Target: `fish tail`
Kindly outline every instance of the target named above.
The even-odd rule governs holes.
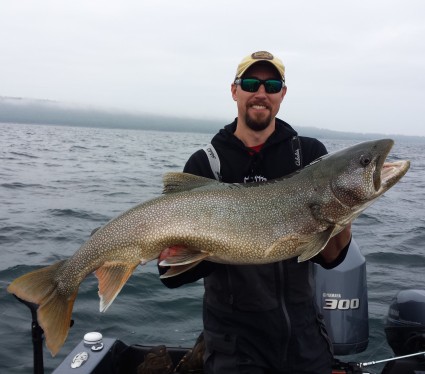
[[[57,283],[55,277],[61,269],[65,260],[50,266],[37,270],[33,271],[14,280],[7,288],[8,292],[14,294],[21,299],[39,305],[37,312],[37,316],[38,322],[44,332],[47,347],[53,356],[55,356],[66,340],[70,326],[73,306],[78,290],[78,286],[75,291],[67,294],[61,294],[58,290]]]

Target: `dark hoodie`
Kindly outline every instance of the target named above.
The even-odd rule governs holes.
[[[293,371],[304,368],[312,369],[311,373],[317,372],[323,374],[330,365],[331,356],[329,342],[316,310],[312,285],[312,261],[299,263],[294,259],[263,265],[224,265],[205,261],[191,270],[176,277],[163,279],[163,283],[168,287],[172,288],[204,278],[205,291],[204,302],[204,332],[207,345],[207,356],[215,350],[224,350],[228,353],[248,352],[254,362],[259,365],[271,368],[277,372]],[[211,141],[220,159],[222,181],[229,183],[240,183],[275,179],[290,174],[299,168],[295,162],[294,150],[291,141],[297,134],[293,128],[283,121],[276,119],[276,129],[258,153],[253,152],[234,136],[236,121],[226,126]],[[205,152],[201,149],[190,157],[184,168],[184,172],[215,179]],[[325,146],[315,138],[299,137],[302,151],[302,167],[327,153]],[[346,255],[344,250],[339,260],[327,267],[337,266]],[[321,258],[319,254],[312,260],[321,264]]]

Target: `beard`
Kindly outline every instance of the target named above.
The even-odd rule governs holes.
[[[254,118],[247,113],[246,112],[245,118],[245,122],[248,127],[249,128],[254,131],[258,132],[262,131],[268,127],[271,123],[272,117],[271,119],[271,114],[263,118]]]

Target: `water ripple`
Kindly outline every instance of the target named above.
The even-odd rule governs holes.
[[[29,373],[32,367],[32,355],[29,311],[4,290],[13,278],[40,267],[71,256],[88,238],[92,230],[136,204],[162,194],[162,175],[168,171],[179,171],[193,152],[210,142],[211,135],[122,130],[2,124],[0,142],[0,205],[2,209],[0,217],[0,328],[2,332],[0,363],[11,362],[6,368],[8,373]],[[366,359],[387,357],[391,355],[383,334],[383,320],[391,300],[397,290],[405,288],[423,288],[425,224],[423,190],[425,178],[425,157],[421,145],[405,144],[395,148],[391,156],[394,160],[410,158],[412,163],[411,169],[402,181],[358,218],[353,225],[353,234],[367,260],[371,338],[369,348],[360,357]],[[51,372],[88,330],[99,330],[108,336],[118,337],[129,343],[192,345],[201,327],[201,316],[203,287],[200,282],[173,290],[165,289],[159,280],[154,263],[137,269],[107,313],[98,313],[97,281],[92,275],[83,283],[75,305],[74,318],[76,322],[62,351],[55,360],[45,353],[46,372]],[[350,145],[349,141],[325,141],[330,151]]]

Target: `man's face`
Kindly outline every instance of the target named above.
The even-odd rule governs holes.
[[[239,85],[232,84],[231,89],[233,98],[237,102],[238,112],[238,117],[245,120],[246,125],[251,129],[255,131],[261,131],[265,129],[271,124],[278,112],[282,101],[286,93],[286,86],[280,92],[271,94],[266,93],[264,85],[261,85],[257,92],[249,92],[243,91]],[[280,75],[272,65],[268,63],[262,63],[260,62],[255,64],[244,73],[243,78],[256,78],[261,80],[274,79],[281,79]]]

